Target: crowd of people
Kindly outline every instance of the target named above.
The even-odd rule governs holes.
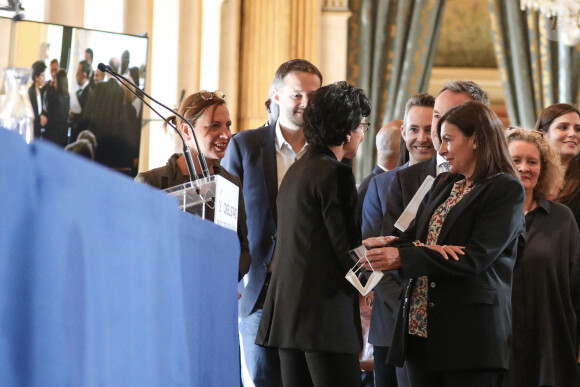
[[[425,93],[409,98],[402,121],[388,123],[377,133],[377,166],[357,189],[350,164],[371,123],[367,119],[373,106],[364,91],[342,81],[322,87],[322,73],[310,62],[296,58],[282,64],[276,72],[266,104],[268,119],[265,126],[231,135],[231,122],[223,92],[200,91],[185,98],[178,111],[192,122],[194,129],[176,117],[171,118],[195,156],[198,151],[191,138],[194,130],[212,174],[219,174],[240,187],[238,234],[242,250],[239,259],[239,320],[241,383],[246,386],[361,386],[359,354],[363,347],[358,292],[345,277],[354,264],[351,251],[365,246],[364,268],[384,272],[374,292],[369,341],[374,347],[374,386],[580,386],[579,352],[580,338],[580,234],[578,230],[580,199],[580,110],[569,104],[555,104],[541,111],[536,128],[505,128],[490,106],[488,94],[472,81],[447,81],[435,97]],[[137,180],[163,189],[188,181],[190,172],[182,154],[173,154],[165,166],[138,175]],[[195,174],[202,174],[199,162],[194,156]]]
[[[45,82],[45,71],[47,67],[43,60],[32,64],[32,84],[29,89],[29,96],[34,112],[34,135],[36,139],[46,140],[66,149],[91,158],[102,164],[133,176],[137,174],[142,108],[141,101],[128,89],[124,87],[113,77],[93,69],[93,49],[86,48],[83,59],[78,63],[75,74],[76,86],[69,87],[67,70],[59,67],[58,59],[51,60],[50,65],[51,79]],[[115,57],[110,59],[109,65],[114,71],[123,75],[139,86],[139,68],[130,66],[130,53],[126,49],[121,56],[121,60]],[[135,92],[139,93],[139,88],[132,88]]]

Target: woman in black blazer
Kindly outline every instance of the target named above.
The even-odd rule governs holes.
[[[41,115],[46,116],[46,121],[44,138],[64,148],[68,143],[68,122],[70,106],[70,98],[68,90],[68,85],[67,74],[64,69],[60,69],[56,75],[54,87],[48,87],[45,97],[46,103],[46,108]]]
[[[265,302],[256,340],[257,345],[279,348],[282,377],[285,386],[360,386],[360,370],[358,355],[362,347],[361,326],[357,292],[344,277],[354,263],[347,253],[361,244],[360,230],[355,221],[355,208],[357,201],[357,193],[351,168],[342,162],[343,157],[353,158],[369,124],[365,120],[371,109],[369,101],[361,89],[357,89],[344,82],[338,82],[319,89],[313,93],[304,112],[304,134],[308,143],[308,151],[290,167],[281,184],[277,200],[278,226],[277,244],[272,261],[273,271],[272,278]]]
[[[510,158],[501,122],[493,111],[481,103],[470,101],[449,110],[438,123],[438,133],[441,133],[442,145],[439,152],[449,163],[451,172],[439,175],[419,208],[416,219],[402,236],[392,246],[374,249],[366,253],[374,267],[384,270],[398,269],[401,276],[410,280],[403,299],[389,356],[389,363],[401,366],[405,361],[411,386],[492,386],[501,385],[509,360],[509,343],[511,332],[511,294],[512,276],[518,245],[522,240],[524,221],[523,215],[524,191]],[[443,259],[439,253],[445,253],[450,259]]]

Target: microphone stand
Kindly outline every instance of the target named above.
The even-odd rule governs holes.
[[[138,89],[138,86],[124,76],[113,71],[111,67],[102,63],[97,66],[100,71],[109,73],[117,79],[120,83],[148,106],[153,111],[172,127],[177,132],[181,139],[183,144],[183,151],[190,176],[190,180],[193,181],[193,175],[197,180],[197,174],[194,165],[190,150],[185,141],[180,131],[160,114],[151,107],[142,97],[138,96],[136,92],[127,86],[123,81]],[[198,153],[198,159],[204,178],[210,177],[209,169],[205,157],[200,150],[196,134],[193,126],[190,121],[180,114],[162,103],[158,101],[142,90],[140,90],[146,97],[174,114],[188,124],[191,130]]]
[[[185,157],[187,169],[188,169],[190,182],[198,179],[193,160],[190,150],[185,141],[180,131],[173,124],[157,111],[146,101],[140,96],[131,88],[127,87],[123,80],[113,74],[110,74],[113,76],[128,90],[132,93],[139,99],[164,121],[168,125],[173,128],[180,138],[182,142],[183,146],[183,152]]]

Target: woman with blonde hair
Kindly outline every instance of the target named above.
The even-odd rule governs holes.
[[[183,137],[192,154],[195,170],[191,172],[202,178],[203,171],[198,158],[198,147],[196,143],[196,137],[199,144],[199,152],[204,155],[207,162],[210,175],[220,175],[241,188],[241,181],[222,167],[219,162],[224,156],[231,137],[231,121],[225,100],[225,95],[219,90],[212,92],[202,90],[185,98],[178,110],[179,114],[187,119],[193,125],[193,129],[179,117],[173,115],[167,119],[174,124]],[[173,187],[190,181],[185,155],[181,153],[175,153],[170,157],[165,166],[141,173],[136,176],[135,181],[148,184],[161,189]],[[247,236],[246,216],[242,192],[240,188],[238,208],[238,227],[237,231],[241,247],[239,266],[239,280],[248,272],[251,261]],[[213,218],[213,214],[209,218]]]
[[[565,386],[580,385],[580,370],[577,363],[579,343],[580,318],[580,235],[571,211],[566,206],[548,200],[561,181],[562,171],[558,152],[539,131],[514,128],[507,132],[509,150],[525,191],[524,211],[526,224],[526,242],[523,251],[519,253],[514,270],[512,297],[512,342],[510,364],[505,386]]]

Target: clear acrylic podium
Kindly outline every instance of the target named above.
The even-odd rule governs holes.
[[[182,211],[186,211],[205,219],[211,218],[212,213],[214,223],[237,232],[238,203],[239,189],[236,185],[219,175],[211,175],[213,176],[192,181],[163,190],[171,196],[177,198],[179,207]]]

